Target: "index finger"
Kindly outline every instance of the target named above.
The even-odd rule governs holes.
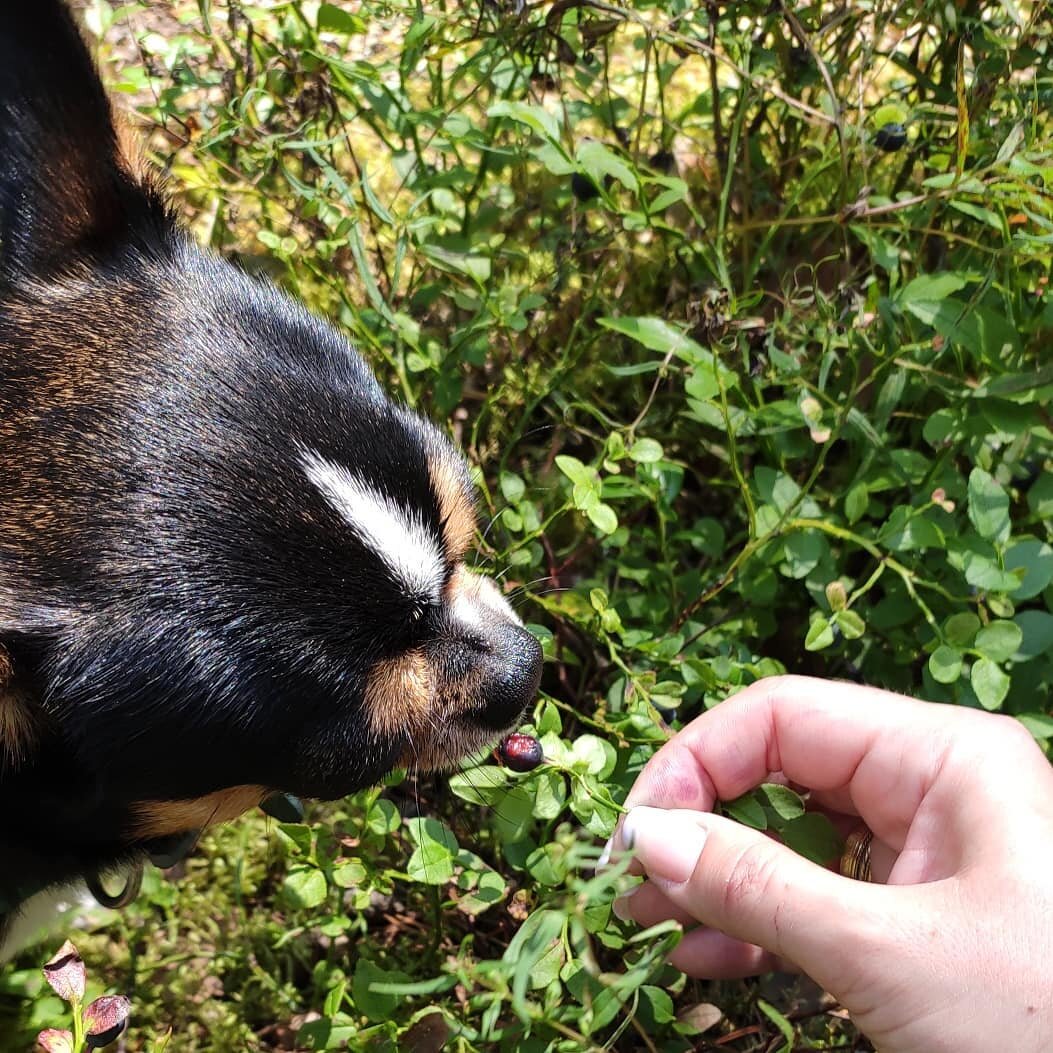
[[[921,803],[939,775],[949,747],[972,725],[995,718],[946,705],[921,702],[875,688],[797,676],[785,676],[761,680],[698,717],[651,758],[627,798],[626,806],[648,805],[661,808],[712,810],[717,801],[737,798],[779,771],[795,784],[849,800],[879,838],[899,848]]]

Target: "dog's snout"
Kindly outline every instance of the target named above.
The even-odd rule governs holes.
[[[504,623],[491,632],[489,641],[488,672],[481,700],[480,721],[497,731],[512,725],[536,694],[541,676],[543,656],[541,646],[533,635],[521,627],[512,623]]]

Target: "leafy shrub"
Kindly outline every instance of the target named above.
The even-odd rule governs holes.
[[[136,1017],[186,1050],[282,1048],[583,1050],[699,1048],[722,1032],[724,1049],[827,1048],[851,1041],[845,1023],[764,987],[689,983],[661,962],[678,935],[669,926],[641,935],[611,920],[610,901],[621,876],[590,871],[633,777],[669,732],[754,679],[786,669],[862,681],[1018,716],[1043,744],[1053,737],[1053,460],[1051,27],[1039,3],[741,4],[559,0],[550,4],[286,3],[111,6],[94,0],[87,8],[116,91],[131,94],[200,234],[339,321],[401,397],[450,424],[476,466],[486,522],[479,549],[543,641],[550,663],[529,729],[542,739],[550,764],[518,776],[487,758],[444,781],[410,776],[277,829],[258,817],[210,835],[179,882],[150,882],[144,901],[105,931],[78,941],[96,968],[133,981]],[[7,971],[6,991],[32,995],[23,972]],[[37,1006],[25,1032],[49,1023]],[[809,829],[799,847],[823,853]],[[758,802],[734,813],[758,822]]]

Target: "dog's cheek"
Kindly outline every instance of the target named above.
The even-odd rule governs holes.
[[[31,701],[15,679],[7,651],[0,644],[0,769],[15,769],[29,754],[37,735],[37,719]]]
[[[450,657],[443,648],[434,646],[377,663],[369,678],[365,695],[365,715],[374,740],[396,747],[399,766],[424,771],[448,769],[483,744],[479,735],[475,733],[471,713],[480,688],[481,673],[476,664]]]
[[[431,664],[423,651],[415,650],[393,658],[380,661],[373,668],[368,678],[364,695],[364,713],[369,730],[375,738],[385,742],[400,742],[409,737],[411,741],[429,727],[435,682],[435,676]]]

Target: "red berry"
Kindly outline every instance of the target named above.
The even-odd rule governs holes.
[[[531,771],[538,767],[544,759],[541,743],[531,736],[519,733],[513,733],[506,737],[499,747],[499,755],[503,763],[513,771],[522,773]]]

